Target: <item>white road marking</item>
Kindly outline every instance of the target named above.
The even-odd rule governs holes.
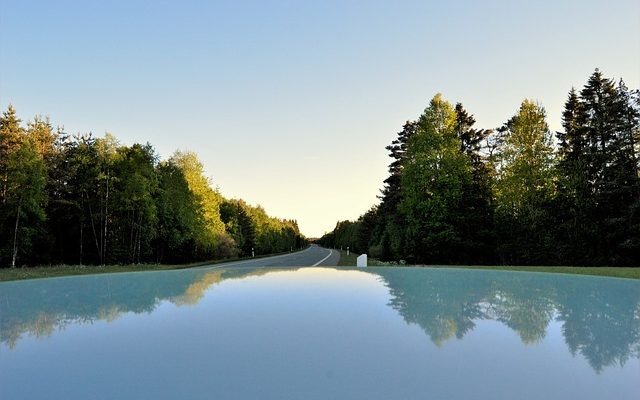
[[[317,266],[329,258],[333,253],[333,251],[331,250],[329,250],[329,254],[324,258],[316,263],[312,265],[313,267]]]

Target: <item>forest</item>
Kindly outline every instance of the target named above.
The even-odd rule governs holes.
[[[10,105],[0,118],[0,267],[71,264],[189,263],[199,261],[275,253],[298,249],[306,245],[306,239],[300,232],[296,221],[270,217],[261,206],[252,206],[241,200],[224,198],[206,175],[202,164],[193,152],[176,152],[167,160],[160,160],[151,144],[122,145],[112,134],[97,138],[90,134],[69,135],[61,128],[54,128],[48,119],[37,116],[23,125],[14,108]]]
[[[387,149],[392,160],[377,204],[354,221],[339,221],[333,231],[319,239],[319,244],[368,254],[381,260],[422,264],[640,266],[640,95],[638,90],[630,90],[622,80],[607,78],[597,68],[581,90],[570,89],[562,115],[562,131],[553,133],[549,129],[545,109],[540,103],[526,99],[509,120],[496,129],[475,128],[475,118],[459,103],[452,105],[438,93],[416,120],[407,121]]]

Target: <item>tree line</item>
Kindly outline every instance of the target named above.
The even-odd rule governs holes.
[[[410,263],[447,264],[597,265],[638,266],[640,259],[640,95],[638,90],[630,90],[623,81],[606,78],[597,68],[580,91],[573,89],[569,92],[562,116],[562,131],[552,134],[547,124],[545,108],[537,102],[524,100],[514,115],[498,129],[477,129],[474,117],[459,103],[453,105],[437,94],[417,120],[408,121],[387,149],[392,160],[380,197],[380,202],[355,221],[339,221],[334,230],[318,240],[325,246],[347,248],[389,261],[405,260]]]
[[[205,174],[202,164],[193,152],[176,152],[167,160],[160,160],[151,144],[122,145],[112,134],[98,137],[88,134],[70,136],[60,128],[54,129],[49,120],[38,116],[24,126],[10,104],[0,118],[0,267],[56,264],[179,263],[281,252],[301,248],[307,241],[300,232],[296,221],[270,217],[261,206],[252,206],[241,200],[224,198]]]

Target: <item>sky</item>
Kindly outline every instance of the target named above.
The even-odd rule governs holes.
[[[304,234],[314,238],[333,229],[337,220],[354,219],[376,203],[389,161],[385,148],[407,120],[417,119],[435,93],[441,92],[451,103],[460,102],[475,116],[480,128],[496,128],[513,115],[524,97],[539,101],[546,109],[551,130],[559,130],[563,104],[572,85],[580,89],[597,66],[609,77],[623,78],[630,88],[640,88],[640,4],[637,0],[439,1],[176,1],[58,1],[0,0],[0,108],[13,104],[24,121],[41,114],[70,133],[115,134],[123,144],[151,142],[161,157],[167,158],[176,150],[195,150],[212,180],[225,197],[238,197],[263,206],[270,215],[296,219]]]

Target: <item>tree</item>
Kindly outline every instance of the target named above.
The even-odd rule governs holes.
[[[57,139],[57,132],[54,131],[48,118],[45,119],[40,116],[36,116],[32,121],[28,122],[27,126],[26,135],[29,140],[40,157],[47,161],[55,154],[55,146]]]
[[[150,242],[155,238],[157,218],[155,198],[158,186],[155,168],[156,157],[151,145],[134,144],[131,148],[123,146],[118,148],[113,168],[114,183],[112,189],[112,213],[114,220],[112,230],[114,239],[112,243],[111,250],[116,259],[125,259],[132,263],[140,263],[141,259],[150,259],[151,253]]]
[[[220,208],[221,218],[225,225],[226,230],[234,240],[238,248],[240,255],[248,256],[252,254],[252,248],[255,252],[256,242],[256,227],[248,211],[250,207],[243,200],[224,200]]]
[[[550,223],[548,210],[554,195],[554,156],[551,136],[546,120],[546,112],[542,106],[530,100],[524,100],[518,112],[504,126],[506,134],[503,147],[499,150],[498,161],[498,175],[495,187],[496,215],[496,228],[500,237],[499,253],[504,263],[536,263],[549,260],[553,239],[549,229]]]
[[[613,80],[605,78],[597,68],[578,95],[575,90],[570,91],[563,115],[563,132],[558,133],[560,149],[560,160],[558,168],[560,177],[559,188],[566,217],[562,227],[562,242],[568,253],[568,261],[572,263],[632,265],[640,256],[640,179],[638,175],[638,113],[637,93],[630,92],[621,80],[616,86]]]
[[[369,240],[375,246],[373,252],[383,260],[398,259],[405,257],[406,222],[403,215],[399,210],[399,206],[402,201],[402,192],[401,188],[404,163],[408,142],[416,133],[418,129],[417,121],[407,121],[404,125],[402,130],[397,134],[397,138],[386,148],[392,160],[388,167],[389,175],[383,182],[384,186],[381,192],[381,202],[375,211],[371,210],[365,220],[364,229],[368,231],[371,224],[375,227]]]
[[[10,103],[7,109],[0,118],[0,201],[3,205],[6,201],[7,193],[9,183],[8,178],[8,164],[10,155],[18,149],[23,140],[24,131],[20,125],[21,120],[17,118],[16,111]]]
[[[469,161],[460,151],[460,143],[455,131],[456,125],[456,113],[452,105],[443,99],[442,95],[438,94],[432,100],[418,121],[418,131],[408,141],[401,182],[403,197],[400,204],[400,209],[407,221],[407,238],[408,258],[418,262],[439,263],[460,263],[459,249],[463,239],[455,213],[460,207],[464,194],[464,188],[471,183],[471,173]]]
[[[29,265],[59,263],[99,264],[114,263],[139,263],[144,261],[189,262],[198,260],[226,258],[252,254],[252,249],[258,254],[286,251],[303,246],[307,241],[300,232],[296,221],[271,217],[260,207],[253,207],[240,200],[226,200],[204,174],[204,167],[193,153],[177,153],[168,161],[160,162],[151,144],[122,145],[111,133],[97,139],[91,134],[79,134],[70,138],[61,127],[54,131],[48,119],[37,116],[23,130],[12,106],[0,118],[0,261],[0,265]],[[28,252],[37,246],[38,252]]]
[[[198,213],[198,208],[196,201],[180,168],[171,161],[166,161],[159,164],[156,169],[158,178],[158,191],[155,199],[157,212],[157,236],[155,244],[157,261],[161,262],[165,260],[172,262],[191,261],[195,235],[198,228],[196,224]]]
[[[176,152],[169,160],[180,168],[198,205],[198,219],[199,229],[196,237],[197,251],[201,251],[205,253],[213,254],[218,240],[219,236],[225,234],[225,228],[220,216],[220,205],[222,201],[222,197],[218,191],[214,190],[210,179],[205,176],[203,166],[194,152]]]
[[[46,171],[44,163],[37,153],[30,141],[24,141],[15,152],[10,153],[6,164],[8,181],[4,207],[8,213],[6,221],[10,219],[12,227],[11,267],[15,268],[19,252],[26,252],[30,250],[31,241],[40,223],[44,221],[45,217],[44,209],[46,200],[45,186],[46,182]]]
[[[465,180],[460,208],[457,212],[458,220],[457,224],[460,228],[462,239],[460,250],[460,257],[465,263],[490,264],[494,262],[494,228],[493,224],[494,214],[492,197],[492,174],[487,155],[483,154],[483,144],[491,133],[491,130],[480,130],[473,128],[476,119],[467,113],[461,103],[457,103],[455,107],[456,119],[454,130],[460,144],[460,152],[466,157],[471,170],[471,180]]]

